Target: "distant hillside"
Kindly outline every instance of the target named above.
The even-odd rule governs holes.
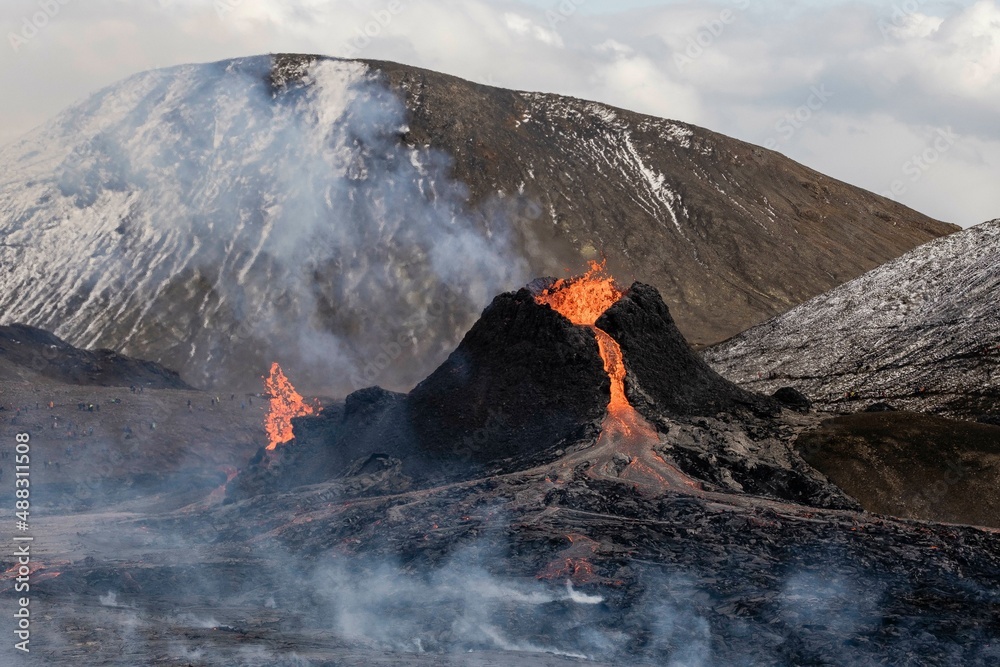
[[[24,325],[16,324],[9,326],[0,326],[0,380],[30,380],[34,376],[42,376],[65,384],[107,386],[131,386],[151,388],[191,389],[176,373],[156,363],[126,357],[111,350],[80,350],[46,331]]]
[[[924,245],[900,258],[705,352],[706,359],[723,375],[754,391],[770,391],[784,385],[793,385],[820,402],[854,410],[885,400],[896,406],[970,417],[1000,413],[1000,219]]]
[[[858,275],[916,246],[957,229],[865,191],[837,182],[772,152],[699,128],[562,96],[502,90],[399,64],[281,55],[166,68],[138,74],[96,93],[0,152],[0,311],[3,321],[40,326],[81,347],[109,347],[176,368],[196,386],[255,385],[272,360],[281,361],[300,383],[336,394],[372,384],[406,390],[444,360],[493,295],[539,276],[579,272],[586,260],[603,256],[625,285],[636,278],[659,288],[684,334],[697,345],[721,340]]]

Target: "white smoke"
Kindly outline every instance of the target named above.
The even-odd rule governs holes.
[[[270,84],[271,56],[145,72],[100,92],[1,153],[5,164],[15,165],[0,181],[0,217],[7,225],[7,245],[0,248],[0,260],[11,267],[0,301],[5,321],[21,320],[53,329],[73,344],[111,347],[174,364],[194,384],[255,384],[269,360],[284,361],[303,384],[341,394],[367,381],[405,389],[441,361],[493,295],[526,282],[525,264],[513,250],[507,223],[470,210],[466,186],[452,180],[449,155],[405,142],[407,111],[400,99],[365,64],[323,59],[303,68],[301,78],[275,90]]]

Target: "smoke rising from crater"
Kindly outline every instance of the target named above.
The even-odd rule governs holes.
[[[506,220],[469,210],[466,188],[450,178],[450,157],[426,147],[407,145],[406,107],[363,63],[327,60],[301,65],[288,82],[271,83],[272,57],[256,57],[204,65],[182,66],[140,74],[96,94],[4,151],[7,160],[49,165],[36,180],[12,184],[0,197],[0,211],[17,214],[4,255],[19,252],[21,264],[42,269],[12,272],[1,306],[7,321],[26,320],[53,329],[74,344],[112,347],[177,366],[196,385],[254,384],[270,360],[280,361],[303,387],[339,394],[371,383],[406,389],[445,355],[493,294],[527,281],[525,263],[515,254]]]

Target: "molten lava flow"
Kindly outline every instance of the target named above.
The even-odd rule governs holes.
[[[605,370],[611,379],[611,398],[608,406],[609,418],[604,425],[609,437],[624,435],[649,436],[655,438],[655,432],[633,408],[626,397],[624,383],[626,372],[620,346],[611,336],[596,326],[596,322],[604,312],[620,299],[623,294],[606,270],[606,262],[598,263],[591,260],[589,271],[581,277],[566,280],[560,279],[536,297],[536,302],[547,304],[575,324],[588,326],[595,332]]]
[[[270,408],[265,422],[265,426],[269,439],[268,450],[274,450],[278,444],[290,441],[294,437],[291,422],[292,418],[312,414],[316,411],[312,406],[308,405],[286,377],[277,363],[273,363],[270,372],[269,376],[265,377],[265,386],[270,398]]]
[[[619,344],[612,337],[594,325],[593,329],[596,336],[605,370],[611,380],[611,397],[608,407],[609,412],[620,414],[632,409],[625,394],[624,381],[626,373]]]
[[[565,558],[549,564],[535,578],[543,580],[569,580],[578,585],[588,584],[600,579],[596,575],[592,564],[587,558]]]
[[[590,466],[588,474],[599,476],[607,474],[633,483],[638,489],[654,493],[686,483],[688,478],[656,456],[653,447],[660,441],[656,429],[634,409],[625,393],[626,370],[620,346],[614,338],[596,326],[597,319],[621,298],[622,292],[606,272],[605,265],[592,262],[589,271],[582,277],[558,281],[535,298],[537,302],[547,304],[575,324],[591,328],[595,335],[604,367],[611,381],[611,395],[595,451],[602,452],[606,458],[603,465]],[[552,569],[557,576],[587,577],[587,562],[569,561]],[[617,454],[627,455],[629,463],[623,470],[612,457]]]

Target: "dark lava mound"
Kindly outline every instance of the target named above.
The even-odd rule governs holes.
[[[524,470],[553,460],[570,450],[595,444],[611,398],[611,381],[593,328],[576,325],[535,297],[554,281],[536,281],[529,288],[497,296],[447,360],[407,395],[373,387],[353,393],[342,403],[329,405],[318,415],[294,419],[295,441],[270,453],[261,451],[229,490],[233,498],[327,481],[361,472],[379,477],[372,483],[379,491],[408,489],[415,484]],[[636,282],[599,320],[598,325],[619,343],[626,372],[626,395],[640,414],[665,431],[667,419],[695,416],[761,417],[778,413],[777,402],[736,387],[709,368],[687,344],[656,289]]]
[[[448,359],[435,371],[411,391],[407,399],[408,416],[422,451],[449,459],[457,457],[479,461],[530,457],[582,438],[600,421],[610,400],[610,385],[593,331],[574,325],[547,306],[537,304],[529,289],[497,296]]]

